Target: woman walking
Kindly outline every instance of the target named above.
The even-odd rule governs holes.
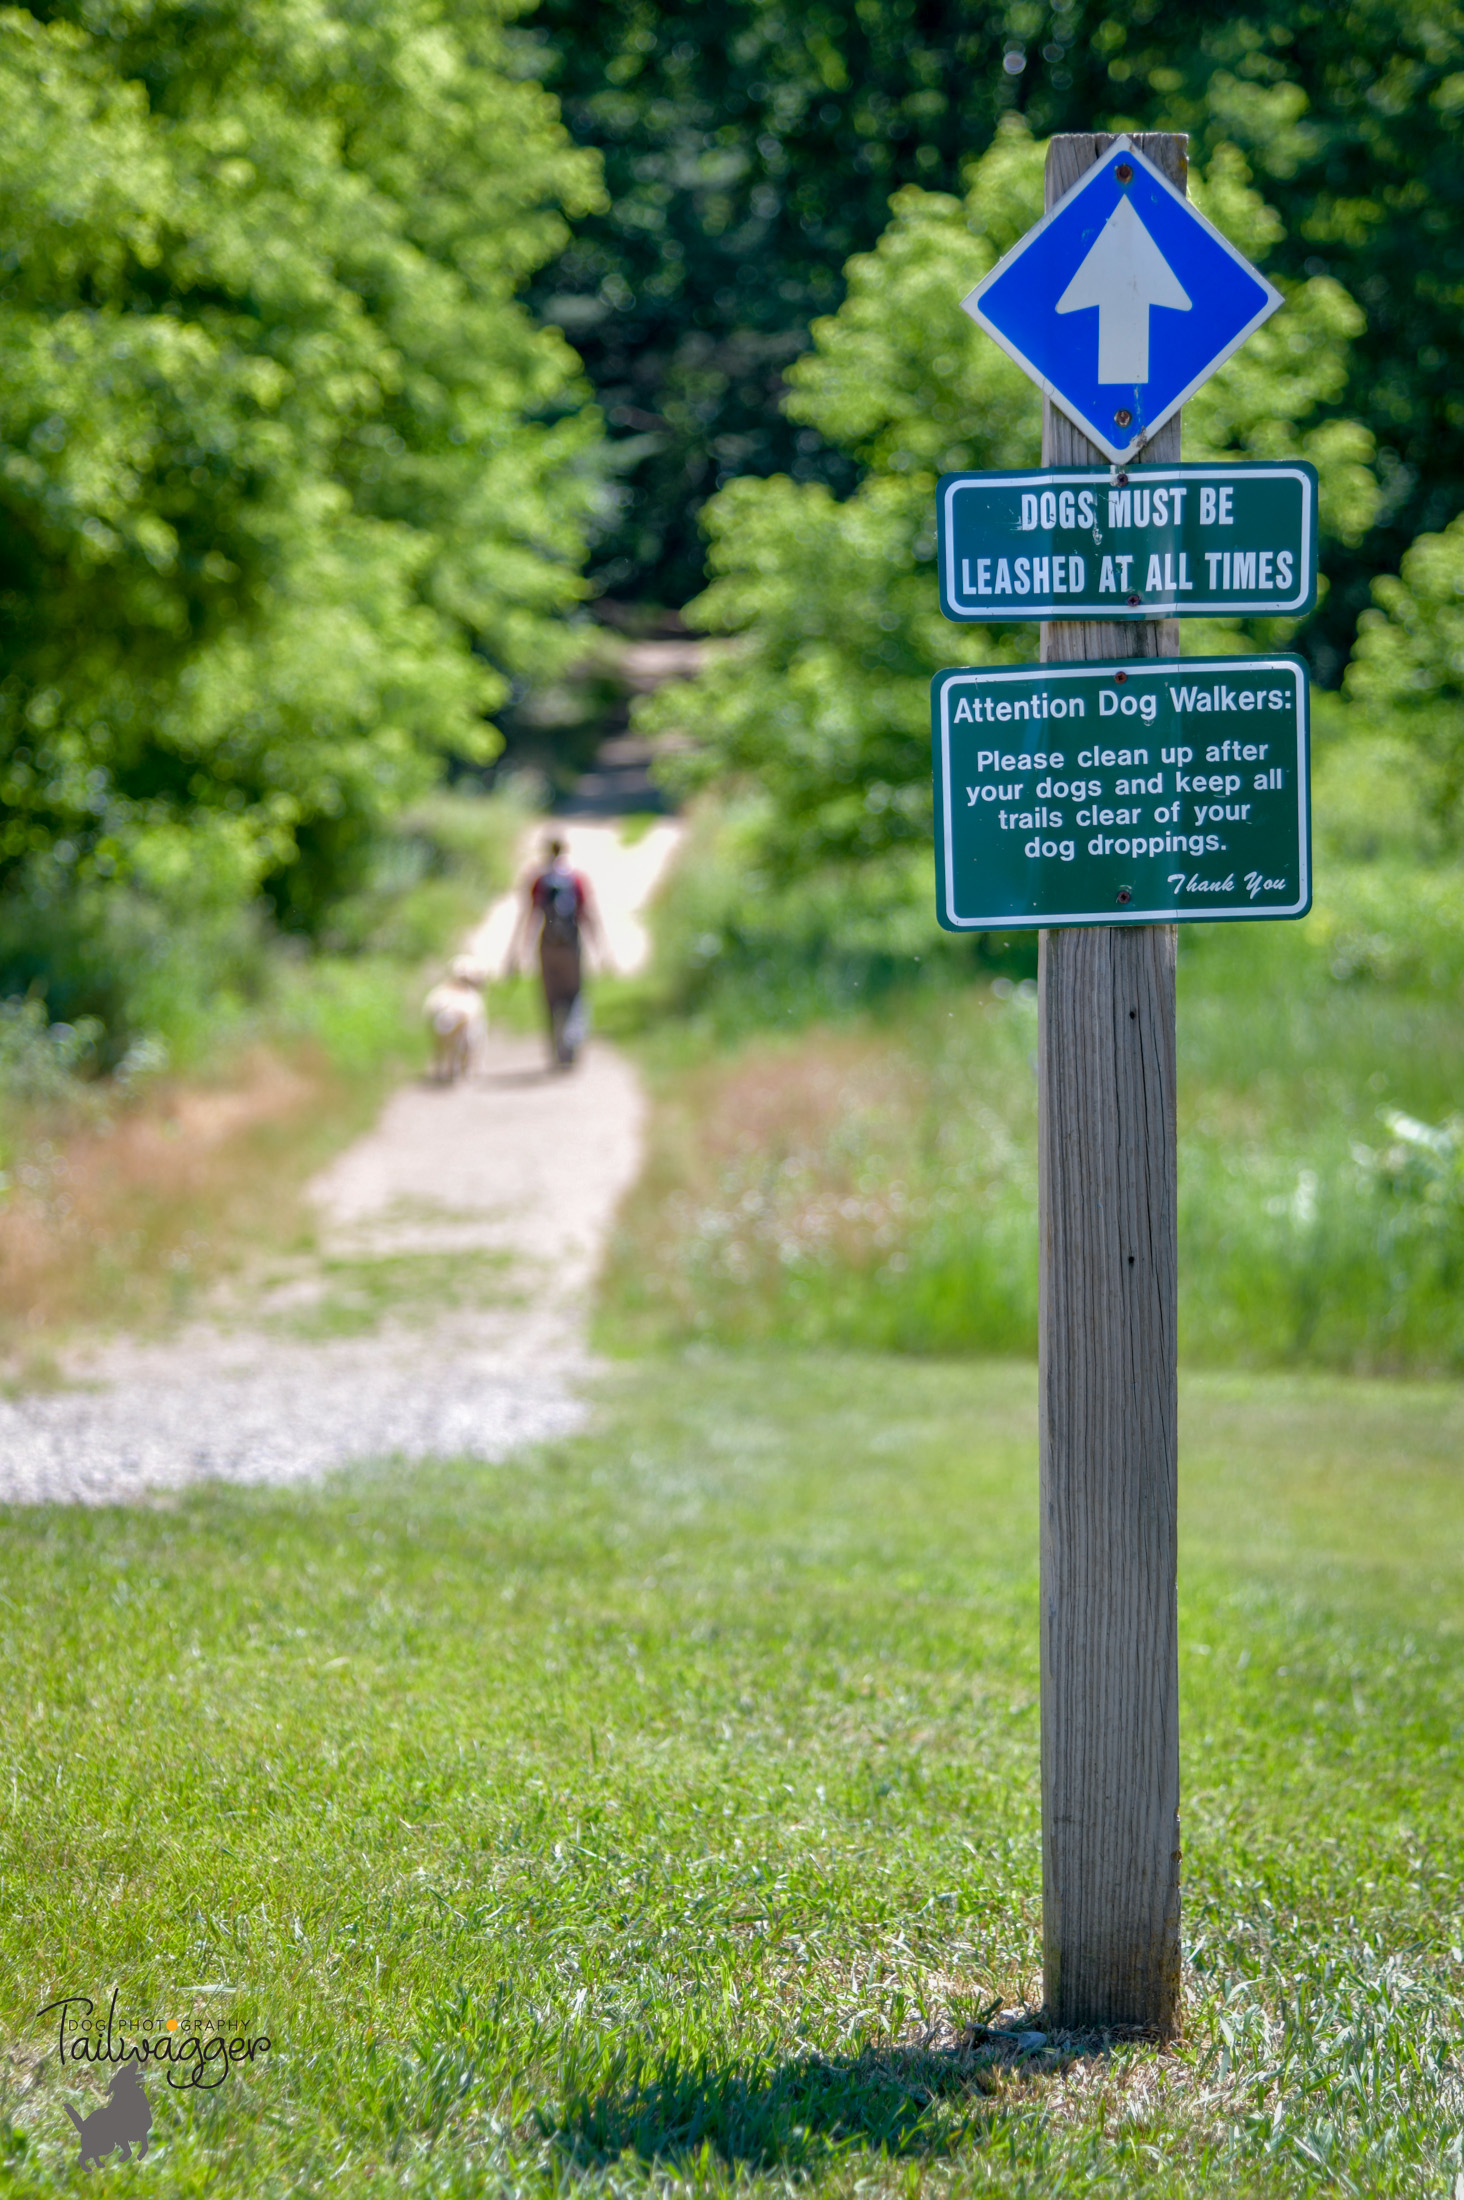
[[[536,922],[539,927],[539,960],[553,1067],[571,1068],[587,1033],[587,1016],[583,993],[583,947],[588,942],[604,960],[603,936],[588,880],[568,865],[564,840],[553,836],[545,843],[543,864],[526,885],[524,907],[509,956],[509,970],[519,967]]]

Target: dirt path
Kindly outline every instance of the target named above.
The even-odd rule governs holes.
[[[572,1076],[548,1071],[542,1041],[491,1032],[484,1066],[472,1080],[447,1090],[417,1083],[394,1094],[377,1125],[309,1187],[320,1225],[318,1255],[161,1344],[114,1340],[72,1352],[65,1370],[79,1388],[0,1402],[0,1500],[112,1502],[209,1478],[275,1483],[307,1479],[359,1461],[440,1456],[501,1458],[519,1445],[570,1431],[584,1418],[576,1384],[589,1365],[584,1326],[588,1293],[613,1212],[639,1167],[643,1101],[633,1068],[611,1048],[593,1039]],[[648,942],[639,916],[674,850],[679,828],[661,820],[638,840],[623,844],[613,823],[569,825],[570,859],[593,880],[616,966],[629,974],[644,963]],[[489,910],[471,945],[499,969],[514,924],[512,896]]]

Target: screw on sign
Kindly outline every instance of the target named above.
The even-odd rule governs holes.
[[[1040,1447],[1044,1998],[1054,2025],[1174,2030],[1180,1988],[1176,1565],[1177,1441],[1175,923],[1304,916],[1311,899],[1307,676],[1295,657],[1179,659],[1178,617],[1315,601],[1315,478],[1302,468],[1181,465],[1181,406],[1283,300],[1186,198],[1186,140],[1178,135],[1058,136],[1048,147],[1046,213],[963,304],[1044,391],[1042,469],[1028,474],[949,476],[940,485],[941,606],[952,619],[1041,619],[1040,666],[952,668],[932,683],[938,914],[949,929],[1039,927]]]

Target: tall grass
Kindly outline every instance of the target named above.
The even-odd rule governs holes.
[[[607,1334],[626,1343],[702,1335],[726,1342],[850,1343],[907,1350],[1025,1350],[1035,1333],[1036,1301],[1031,1219],[1035,1198],[1035,1085],[1027,1058],[1036,1039],[1030,980],[1002,991],[912,999],[889,1019],[745,1042],[728,1055],[662,1070],[649,1164],[620,1219],[602,1299]]]
[[[835,882],[729,897],[736,837],[711,833],[710,860],[695,860],[667,900],[661,928],[683,1015],[649,1050],[658,1092],[651,1165],[624,1213],[604,1292],[606,1337],[626,1344],[698,1336],[931,1352],[1032,1350],[1036,1331],[1036,987],[973,961],[964,942],[930,943],[930,918],[904,898],[904,970],[858,957],[859,941],[884,932],[878,896],[850,910],[846,949],[830,944]],[[1380,891],[1377,865],[1331,863],[1314,924],[1180,928],[1181,1337],[1187,1355],[1201,1361],[1437,1370],[1464,1366],[1464,1171],[1456,1122],[1464,1095],[1464,899],[1444,892],[1450,873],[1403,867],[1394,901]]]
[[[1017,980],[1037,972],[1037,935],[1029,932],[960,938],[940,930],[934,919],[930,859],[924,851],[905,851],[853,871],[831,868],[793,879],[780,876],[762,850],[763,811],[756,801],[736,800],[693,811],[677,870],[653,913],[660,1004],[700,1043],[722,1043],[756,1033],[854,1014],[923,991],[1001,974]]]

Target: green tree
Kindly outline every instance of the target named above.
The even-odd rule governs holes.
[[[1270,266],[1295,281],[1332,274],[1367,312],[1334,411],[1366,422],[1378,442],[1384,502],[1367,538],[1330,544],[1331,595],[1302,638],[1323,679],[1336,680],[1374,575],[1393,569],[1417,532],[1439,529],[1464,506],[1464,421],[1456,375],[1458,300],[1464,280],[1464,16],[1426,0],[1276,0],[1239,9],[1232,0],[1002,0],[799,0],[541,0],[567,117],[578,140],[603,151],[611,201],[544,275],[539,293],[579,346],[620,443],[626,483],[622,516],[596,555],[604,587],[680,605],[701,583],[697,511],[732,475],[784,473],[847,492],[854,478],[848,453],[778,406],[780,376],[842,294],[842,266],[884,231],[890,192],[908,183],[949,190],[1007,113],[1020,112],[1037,138],[1058,130],[1132,127],[1188,130],[1201,165],[1225,142],[1242,149],[1283,223]]]
[[[1360,706],[1364,725],[1375,735],[1401,737],[1405,745],[1400,754],[1417,769],[1422,799],[1456,856],[1464,847],[1464,520],[1463,516],[1441,533],[1421,537],[1404,556],[1400,576],[1383,576],[1373,585],[1377,606],[1363,614],[1356,649],[1345,680],[1347,699]]]
[[[290,0],[96,0],[82,8],[0,14],[0,227],[6,272],[0,295],[0,964],[0,991],[41,976],[67,1011],[107,994],[128,925],[154,964],[181,926],[222,922],[263,890],[286,925],[316,927],[386,814],[426,783],[445,754],[486,759],[498,743],[488,717],[519,678],[562,654],[594,488],[594,428],[564,339],[535,325],[514,295],[597,198],[595,159],[571,147],[512,27],[513,1],[383,0],[369,11]]]
[[[1025,106],[1043,135],[1071,111],[1086,128],[1111,105],[1105,65],[1091,39],[1102,9],[972,5],[963,0],[635,0],[540,0],[539,19],[555,53],[554,82],[575,137],[604,157],[609,205],[578,226],[564,256],[543,274],[534,296],[580,348],[617,441],[624,488],[619,522],[600,541],[593,570],[606,591],[680,605],[702,584],[704,549],[697,518],[705,500],[736,475],[783,473],[849,491],[858,475],[846,452],[779,408],[785,371],[808,345],[810,322],[839,306],[845,261],[872,246],[888,222],[890,193],[908,183],[946,188],[990,141],[1002,116]],[[1197,0],[1184,29],[1184,48],[1228,11],[1215,0]],[[1156,66],[1171,42],[1158,24],[1142,50]]]
[[[959,300],[1029,226],[1041,208],[1043,150],[1014,118],[976,165],[964,200],[907,187],[875,252],[850,262],[847,297],[837,316],[814,325],[814,350],[791,371],[788,410],[859,462],[860,487],[842,502],[823,485],[779,478],[732,482],[707,507],[714,581],[688,614],[707,629],[736,637],[692,689],[667,689],[646,714],[651,725],[690,725],[698,748],[682,769],[687,782],[751,779],[767,794],[769,844],[782,868],[864,859],[929,841],[929,676],[942,664],[1028,658],[1036,647],[1033,627],[951,626],[938,611],[933,523],[936,480],[942,471],[1034,464],[1040,453],[1040,398],[1024,374],[959,311]],[[1318,276],[1287,287],[1289,304],[1185,408],[1187,456],[1309,457],[1320,474],[1324,531],[1334,540],[1358,540],[1377,508],[1370,435],[1360,424],[1327,415],[1346,382],[1348,345],[1362,327],[1359,310],[1332,279]],[[1201,204],[1244,252],[1264,261],[1280,241],[1279,220],[1252,189],[1241,156],[1223,147],[1194,185]],[[1190,644],[1245,647],[1240,631],[1213,625]]]

